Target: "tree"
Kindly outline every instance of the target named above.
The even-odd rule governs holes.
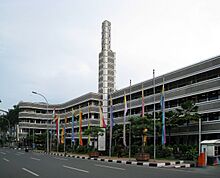
[[[178,108],[176,109],[178,116],[177,124],[180,125],[186,124],[186,128],[188,132],[189,127],[188,127],[190,123],[194,122],[198,122],[198,121],[200,117],[198,113],[198,106],[196,106],[194,102],[190,100],[187,101],[181,104],[181,108]],[[186,137],[187,139],[187,143],[186,143],[188,146],[188,135]]]
[[[10,129],[7,127],[9,127],[8,123],[6,119],[7,119],[7,115],[1,115],[0,118],[0,131],[4,132],[8,132],[6,131]]]
[[[196,106],[194,102],[190,100],[187,101],[182,104],[181,103],[181,107],[176,109],[178,115],[178,119],[177,124],[180,125],[186,124],[188,126],[190,122],[197,121],[198,121],[199,117],[198,110],[198,106]]]
[[[134,116],[130,117],[129,121],[131,122],[132,135],[135,140],[138,138],[141,138],[141,143],[138,144],[141,144],[141,152],[144,152],[144,136],[146,136],[153,135],[154,131],[154,125],[153,120],[151,115],[147,115],[144,117],[138,116]]]
[[[114,141],[116,146],[116,144],[120,144],[121,143],[122,145],[122,141],[121,141],[123,137],[123,125],[119,124],[121,125],[115,124],[112,131],[112,135],[113,141]]]
[[[18,124],[19,120],[19,106],[18,105],[14,105],[13,108],[14,109],[9,109],[8,111],[7,118],[10,122],[12,126],[13,125]]]
[[[7,119],[10,123],[10,126],[16,126],[14,125],[18,124],[19,120],[19,109],[18,105],[14,105],[13,108],[14,109],[9,109],[7,114],[5,115],[1,115],[0,118],[1,119],[0,122],[0,128],[4,131],[8,130],[6,129],[11,130],[8,128],[8,124]]]
[[[169,144],[171,144],[171,132],[174,127],[177,127],[177,120],[178,116],[177,112],[171,111],[169,111],[165,113],[166,119],[166,127],[168,132],[169,138]]]

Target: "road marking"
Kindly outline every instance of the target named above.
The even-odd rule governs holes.
[[[147,167],[150,169],[160,169],[166,171],[170,171],[168,172],[172,171],[177,172],[182,172],[189,173],[187,172],[196,174],[200,173],[198,174],[203,174],[204,172],[203,173],[197,172],[194,171],[188,168],[185,169],[183,168],[180,169],[176,168],[161,167],[160,168],[156,167],[155,167]],[[143,168],[142,166],[138,166],[136,167]]]
[[[21,156],[21,154],[15,153],[15,155],[20,156]]]
[[[9,160],[5,158],[2,159],[6,161],[9,162]]]
[[[63,165],[63,167],[74,170],[86,173],[88,173],[90,172],[82,169],[80,169],[76,168],[67,166],[65,165]]]
[[[23,168],[21,169],[35,176],[39,176],[39,175],[25,168]]]
[[[18,152],[18,154],[22,154],[22,155],[26,153],[20,152]]]
[[[61,158],[54,157],[54,159],[67,161],[69,159]]]
[[[30,159],[38,161],[40,161],[40,159],[32,157]]]
[[[4,155],[7,153],[1,152],[0,153]]]
[[[112,169],[123,170],[127,170],[123,168],[109,166],[103,165],[95,164],[95,166],[100,167],[108,168]]]

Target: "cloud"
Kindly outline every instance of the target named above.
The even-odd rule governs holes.
[[[116,54],[116,85],[118,89],[129,85],[129,80],[132,79],[132,83],[137,83],[152,78],[152,70],[155,69],[157,76],[188,65],[192,64],[219,54],[220,28],[220,22],[219,1],[212,0],[212,3],[204,0],[197,0],[193,1],[188,0],[180,2],[173,0],[147,0],[97,1],[73,1],[65,0],[61,2],[57,0],[39,1],[1,1],[0,6],[0,67],[1,65],[0,77],[1,85],[0,90],[2,102],[1,107],[8,108],[15,104],[20,100],[35,101],[40,100],[31,94],[31,90],[36,90],[45,94],[51,103],[61,103],[90,91],[96,92],[98,84],[98,54],[101,49],[101,25],[102,21],[107,20],[111,21],[112,27],[112,49]]]

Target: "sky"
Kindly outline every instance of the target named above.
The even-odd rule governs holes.
[[[104,20],[111,21],[111,48],[116,54],[116,90],[129,86],[129,79],[135,84],[152,78],[152,72],[155,68],[155,75],[159,76],[164,74],[216,56],[220,55],[220,12],[219,10],[220,4],[219,0],[108,0],[31,0],[0,0],[0,101],[0,109],[8,110],[21,101],[38,102],[44,102],[42,97],[30,93],[33,91],[39,92],[45,96],[50,104],[60,104],[80,96],[89,92],[98,92],[98,55],[101,50],[101,25]]]

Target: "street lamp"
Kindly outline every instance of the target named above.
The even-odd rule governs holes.
[[[47,100],[45,96],[42,94],[35,91],[32,91],[32,93],[40,96],[43,97],[47,104],[47,109],[46,114],[48,114],[48,105],[49,105]],[[48,124],[48,119],[47,121],[47,153],[49,153],[49,137]]]

